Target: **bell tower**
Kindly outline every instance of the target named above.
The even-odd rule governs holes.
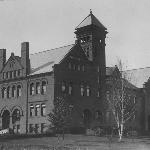
[[[90,9],[90,14],[74,29],[76,30],[75,32],[77,40],[81,45],[89,61],[90,61],[97,64],[98,65],[105,67],[106,66],[105,61],[105,40],[107,32],[107,30],[94,15],[93,15],[91,10]]]

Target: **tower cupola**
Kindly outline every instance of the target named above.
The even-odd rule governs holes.
[[[76,32],[75,30],[76,37],[78,41],[83,49],[87,57],[90,61],[94,61],[96,60],[98,56],[100,51],[105,51],[105,41],[106,36],[107,32],[106,30],[107,30],[104,26],[93,14],[91,10],[90,9],[90,14],[75,28]],[[102,45],[104,46],[102,49]],[[103,48],[104,50],[102,50]]]

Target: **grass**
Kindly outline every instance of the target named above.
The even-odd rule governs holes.
[[[39,149],[48,149],[48,147],[57,147],[55,148],[61,147],[65,147],[65,149],[78,150],[150,150],[150,140],[148,137],[140,138],[123,138],[122,142],[118,142],[118,138],[117,137],[113,137],[111,141],[106,137],[89,136],[79,135],[65,135],[65,139],[60,138],[59,140],[59,142],[57,137],[46,137],[34,138],[30,138],[10,139],[0,139],[0,145],[3,145],[9,147],[15,147],[15,145],[19,147],[32,147],[28,150],[33,149],[38,149],[37,147],[39,147]]]

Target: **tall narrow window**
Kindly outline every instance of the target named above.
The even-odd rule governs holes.
[[[6,79],[6,73],[4,71],[3,75],[3,79]]]
[[[45,123],[41,123],[41,133],[44,133]]]
[[[17,97],[20,97],[21,95],[21,86],[19,84],[17,87]]]
[[[72,95],[73,91],[73,87],[72,83],[70,83],[68,89],[69,96],[70,95]]]
[[[82,83],[80,87],[81,96],[84,96],[84,87]]]
[[[13,73],[14,74],[14,78],[17,76],[16,71],[15,69]]]
[[[10,79],[13,78],[13,73],[14,72],[10,71]]]
[[[62,92],[65,92],[66,88],[66,85],[64,81],[63,80],[61,87]]]
[[[4,86],[4,88],[2,88],[2,98],[7,98],[7,90]]]
[[[8,72],[6,72],[6,78],[8,78]]]
[[[34,83],[31,83],[30,86],[30,95],[34,95]]]
[[[86,88],[87,96],[90,96],[91,93],[90,86],[87,86]]]
[[[45,116],[46,114],[46,106],[47,105],[43,104],[41,106],[41,116]]]
[[[20,68],[17,72],[17,73],[18,78],[21,74],[21,72]]]
[[[36,94],[40,94],[40,83],[38,81],[36,84]]]
[[[11,95],[10,88],[11,87],[7,87],[7,98],[10,98],[11,97],[10,93]]]
[[[34,116],[34,107],[31,103],[30,108],[30,116]]]
[[[33,124],[29,124],[29,133],[33,133],[34,129]]]
[[[38,133],[39,129],[39,124],[35,124],[35,133]]]
[[[35,116],[39,116],[40,114],[40,105],[39,104],[35,106]]]
[[[42,94],[45,94],[46,92],[46,81],[42,81]]]
[[[83,64],[82,66],[82,70],[84,73],[85,69],[85,66]]]
[[[70,62],[69,62],[68,66],[71,71],[72,67],[72,66]]]
[[[100,72],[100,68],[101,67],[97,66],[97,72]]]
[[[16,87],[14,85],[12,88],[12,97],[16,97]]]
[[[79,68],[77,68],[79,72],[81,68],[79,64],[77,67]]]

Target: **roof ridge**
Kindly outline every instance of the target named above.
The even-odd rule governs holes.
[[[150,68],[150,67],[142,67],[140,68],[133,69],[125,70],[126,71],[139,70],[149,68]]]
[[[65,47],[72,46],[76,44],[70,44],[68,45],[63,46],[55,48],[54,48],[47,50],[42,51],[31,54],[29,55],[35,55],[41,53],[45,53],[45,52],[54,50]]]

